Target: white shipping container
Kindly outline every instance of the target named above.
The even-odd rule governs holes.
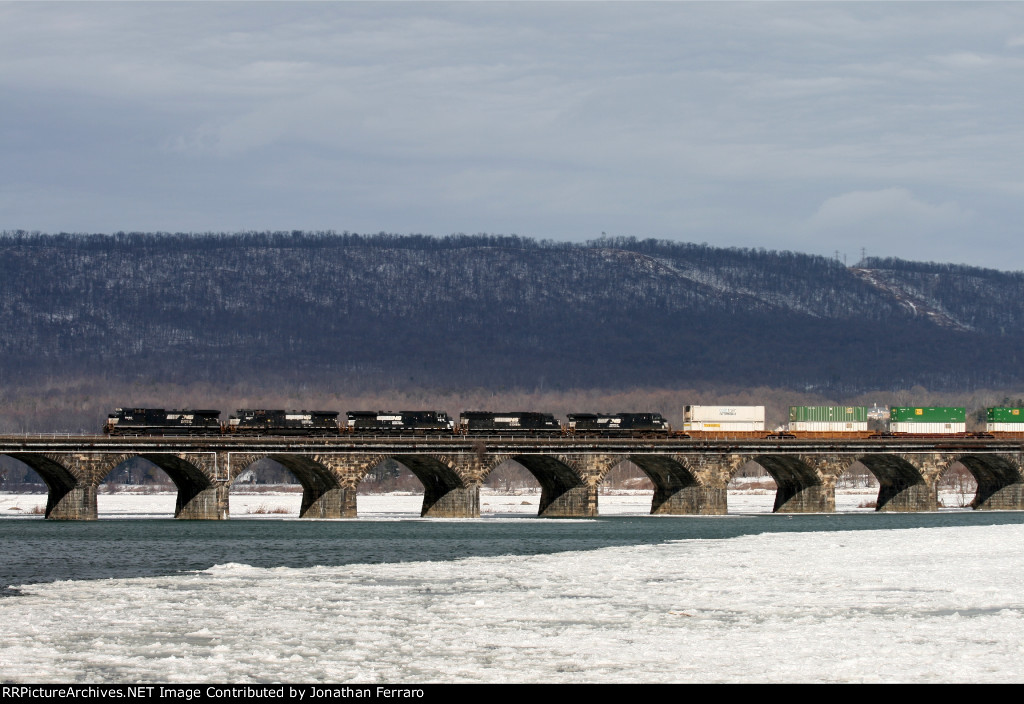
[[[694,405],[684,407],[684,422],[717,422],[740,423],[761,423],[762,427],[753,429],[762,430],[765,417],[765,406],[704,406]]]
[[[695,422],[684,422],[683,431],[692,431],[723,432],[733,432],[738,431],[742,432],[761,431],[765,430],[763,421],[755,422],[711,422],[697,421]]]
[[[986,423],[986,431],[991,432],[1011,432],[1024,433],[1024,422],[1002,422],[998,423]]]
[[[889,426],[890,432],[897,433],[910,433],[931,434],[954,433],[962,433],[966,432],[966,423],[926,423],[904,422],[892,422]]]
[[[868,431],[868,426],[867,422],[837,422],[815,421],[798,421],[789,424],[789,429],[793,431],[816,432],[849,432]]]

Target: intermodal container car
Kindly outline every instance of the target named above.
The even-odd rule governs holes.
[[[791,406],[789,410],[789,422],[788,427],[790,431],[838,433],[851,432],[866,432],[868,428],[867,422],[868,410],[865,406]]]
[[[1024,433],[1024,409],[1018,408],[996,407],[986,409],[986,431],[991,432],[1005,432]]]
[[[765,427],[765,406],[713,406],[689,405],[684,407],[684,432],[727,432],[732,431],[741,432],[764,431]]]
[[[896,433],[929,434],[939,434],[962,433],[966,432],[966,413],[964,407],[891,407],[890,412],[889,432]]]

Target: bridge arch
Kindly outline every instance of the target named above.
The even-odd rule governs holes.
[[[421,517],[442,517],[455,518],[480,517],[479,480],[474,478],[469,461],[441,455],[394,454],[376,456],[362,468],[358,480],[362,479],[374,467],[386,459],[394,460],[412,472],[424,487],[424,497],[421,513]]]
[[[47,488],[47,502],[44,515],[46,519],[61,520],[93,520],[97,519],[95,487],[87,473],[70,463],[62,456],[37,453],[9,453],[8,456],[25,464],[40,476]]]
[[[928,482],[919,465],[922,458],[913,458],[917,463],[911,461],[911,457],[894,454],[866,454],[855,458],[875,476],[879,484],[879,492],[876,501],[876,511],[935,511],[938,507],[937,490],[934,484]]]
[[[201,456],[195,457],[196,463],[191,455],[185,454],[157,453],[139,453],[138,456],[155,464],[167,474],[177,488],[177,495],[175,507],[175,518],[186,519],[226,519],[228,515],[227,483],[223,481],[215,481],[213,463]]]
[[[501,457],[499,461],[487,464],[482,475],[482,482],[485,486],[489,485],[500,491],[511,492],[524,489],[539,491],[541,487],[535,476],[518,463],[507,457]]]
[[[824,474],[821,467],[813,458],[796,455],[765,455],[750,456],[748,459],[761,466],[773,479],[777,486],[773,512],[782,513],[810,513],[831,512],[835,511],[834,476]]]
[[[684,458],[676,456],[637,454],[623,458],[632,462],[651,480],[655,487],[650,511],[650,515],[672,515],[691,514],[718,515],[727,513],[727,491],[724,487],[720,488],[705,486],[699,479],[696,472]]]
[[[166,488],[167,483],[173,487],[175,498],[168,496],[157,499],[150,506],[153,510],[166,515],[175,515],[175,503],[179,488],[172,477],[158,465],[139,455],[133,454],[113,454],[103,456],[101,461],[96,462],[95,482],[97,486],[97,512],[101,517],[107,509],[108,503],[118,491],[112,487],[120,485],[147,485],[151,488]],[[157,482],[151,485],[147,480]]]
[[[48,488],[46,517],[52,519],[94,520],[98,517],[96,489],[104,478],[117,466],[134,457],[145,459],[164,471],[177,488],[175,517],[196,519],[227,518],[227,497],[214,480],[217,462],[206,456],[212,453],[179,454],[162,452],[119,453],[82,453],[9,453],[11,457],[25,463],[42,477]],[[198,466],[187,459],[194,456],[203,466]]]
[[[282,466],[292,474],[302,487],[303,492],[299,514],[299,518],[339,518],[355,516],[355,490],[343,482],[340,473],[325,463],[324,459],[317,456],[294,454],[270,454],[266,455],[247,454],[233,456],[230,467],[230,479],[232,487],[241,475],[262,459],[268,459]]]
[[[959,454],[949,462],[945,470],[958,463],[966,468],[974,478],[977,484],[977,490],[969,505],[975,510],[1019,510],[1024,508],[1024,476],[1022,476],[1020,462],[1011,456],[999,454],[979,454]]]
[[[497,455],[487,471],[508,459],[517,462],[533,475],[542,488],[537,516],[550,517],[590,517],[598,515],[596,484],[601,473],[596,476],[586,468],[586,458],[561,455],[531,454]]]

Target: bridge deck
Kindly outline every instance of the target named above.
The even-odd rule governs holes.
[[[371,436],[314,437],[160,436],[54,435],[0,435],[0,454],[15,452],[136,452],[150,450],[171,450],[179,452],[241,452],[245,451],[289,453],[408,453],[421,452],[430,454],[480,452],[504,454],[512,453],[585,453],[630,454],[647,452],[688,454],[703,453],[861,454],[869,452],[901,453],[952,452],[1014,453],[1024,451],[1024,441],[1017,439],[965,438],[932,438],[809,439],[791,438],[716,440],[679,438],[642,439],[638,438],[553,438],[510,436],[468,436],[454,435],[409,437]]]

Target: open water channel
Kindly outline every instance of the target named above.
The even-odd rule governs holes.
[[[182,521],[170,519],[117,519],[88,522],[58,522],[24,518],[0,518],[0,542],[3,546],[3,559],[0,563],[0,596],[18,595],[17,585],[68,580],[146,577],[173,575],[230,563],[262,567],[304,567],[456,560],[469,557],[522,556],[626,546],[648,545],[681,540],[715,540],[770,533],[823,532],[1024,524],[1024,512],[954,512],[887,514],[734,515],[710,517],[678,516],[617,516],[588,519],[542,519],[526,517],[444,520],[433,519],[320,521],[310,520],[265,520],[234,518],[228,521]]]

